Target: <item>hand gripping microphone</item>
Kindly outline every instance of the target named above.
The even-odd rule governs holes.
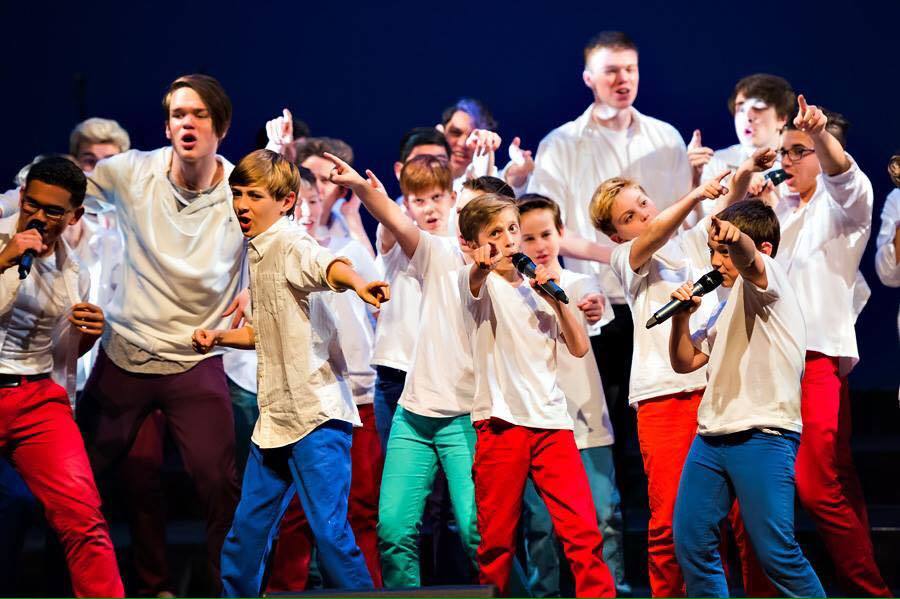
[[[19,279],[22,280],[26,278],[31,270],[36,253],[33,249],[27,249],[21,256],[18,267]],[[45,223],[39,220],[33,219],[26,226],[26,230],[32,229],[36,229],[39,233],[43,234],[45,227]]]
[[[526,255],[522,253],[516,253],[511,256],[511,260],[513,264],[520,273],[529,278],[535,279],[536,264]],[[543,290],[562,303],[568,304],[569,300],[565,292],[555,281],[550,280],[540,286]]]
[[[764,179],[771,182],[774,188],[776,187],[785,181],[790,178],[784,169],[777,169],[770,171],[764,175]]]
[[[688,300],[683,300],[673,299],[656,312],[646,323],[646,328],[648,329],[668,319],[677,313],[690,307],[692,302]],[[692,288],[691,295],[700,297],[710,292],[723,283],[723,275],[717,270],[713,270],[701,277]]]

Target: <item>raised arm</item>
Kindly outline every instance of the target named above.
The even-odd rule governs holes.
[[[586,239],[565,229],[563,235],[560,239],[560,254],[565,257],[569,257],[582,260],[590,260],[608,264],[613,248],[607,245],[603,245],[597,242]]]
[[[712,214],[716,214],[732,204],[746,198],[755,174],[764,172],[773,166],[777,155],[776,150],[769,148],[759,148],[740,165],[731,180],[731,187],[723,196],[716,200]],[[771,182],[767,181],[762,190],[772,187]]]
[[[816,155],[823,171],[826,175],[833,176],[843,173],[850,169],[851,163],[839,141],[826,130],[827,118],[824,113],[819,107],[807,104],[805,97],[801,94],[798,98],[799,111],[793,122],[796,128],[807,133],[812,139]]]
[[[768,283],[765,264],[760,253],[751,238],[730,222],[721,220],[713,216],[710,223],[709,236],[711,241],[716,244],[722,244],[728,246],[728,253],[734,266],[745,280],[749,281],[761,289],[768,289]]]
[[[563,340],[570,354],[580,358],[587,354],[590,347],[590,343],[584,326],[573,310],[543,290],[540,285],[552,280],[559,283],[559,273],[554,269],[550,269],[543,265],[538,265],[535,271],[535,278],[529,280],[533,289],[545,299],[556,312]]]
[[[339,158],[326,152],[324,156],[336,165],[331,173],[330,178],[334,183],[350,189],[360,200],[373,216],[377,220],[394,236],[406,255],[411,258],[415,252],[420,236],[420,231],[413,220],[407,216],[397,204],[384,193],[378,190],[380,184],[374,174],[367,170],[368,180],[364,179],[348,164]]]
[[[709,357],[695,347],[692,341],[689,326],[690,315],[700,306],[701,298],[690,295],[694,283],[688,282],[672,293],[672,298],[683,301],[689,300],[693,303],[689,309],[677,312],[672,317],[669,345],[670,362],[674,371],[681,374],[692,372],[704,366],[708,361]]]
[[[721,182],[731,171],[726,170],[718,174],[715,178],[696,188],[657,215],[646,230],[636,238],[631,247],[629,258],[630,267],[635,271],[639,270],[669,239],[678,229],[684,220],[703,199],[716,199],[728,192]]]

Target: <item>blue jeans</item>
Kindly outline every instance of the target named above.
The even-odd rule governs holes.
[[[376,377],[374,399],[374,404],[376,427],[382,446],[382,451],[386,453],[392,423],[405,382],[406,372],[385,366],[376,366]]]
[[[323,572],[331,585],[344,589],[372,588],[372,580],[347,518],[348,500],[351,476],[350,455],[352,425],[346,422],[329,420],[298,441],[284,447],[264,450],[252,443],[244,475],[241,497],[222,550],[221,563],[223,594],[227,597],[259,597],[265,567],[272,542],[287,506],[296,491],[315,539]]]
[[[798,433],[783,431],[776,435],[753,429],[729,435],[695,437],[682,472],[674,514],[674,539],[676,556],[683,571],[688,597],[727,597],[729,591],[718,550],[720,542],[720,526],[737,498],[745,527],[765,573],[781,594],[787,597],[825,597],[820,581],[801,551],[794,534],[794,501],[795,493],[794,466],[800,438]]]
[[[588,478],[600,530],[603,536],[603,557],[609,568],[619,591],[629,591],[625,578],[624,553],[622,544],[623,526],[618,489],[616,483],[612,446],[584,448],[579,453]],[[538,597],[560,596],[559,559],[557,544],[548,510],[529,479],[525,488],[523,511],[523,522],[527,563],[528,586],[533,596]]]

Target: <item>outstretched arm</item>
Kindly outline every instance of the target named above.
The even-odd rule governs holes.
[[[838,140],[826,130],[827,118],[822,110],[816,106],[807,104],[805,97],[801,94],[798,98],[799,111],[793,122],[796,128],[809,134],[813,142],[816,155],[824,173],[830,176],[840,175],[850,169],[851,164],[843,148]]]
[[[368,180],[364,179],[348,164],[339,158],[326,152],[325,157],[335,164],[330,177],[331,181],[337,184],[350,189],[360,200],[373,216],[377,220],[394,236],[406,255],[411,258],[415,252],[420,236],[420,231],[413,220],[409,218],[395,202],[384,193],[378,190],[381,184],[372,172],[367,170]]]
[[[629,258],[629,264],[633,271],[637,271],[661,248],[678,229],[684,220],[703,199],[716,199],[729,191],[720,183],[731,171],[727,170],[720,173],[712,180],[693,190],[674,204],[661,212],[655,217],[645,232],[637,237],[631,247]]]

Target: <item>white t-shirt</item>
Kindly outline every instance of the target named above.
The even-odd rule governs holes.
[[[569,414],[573,421],[576,446],[580,449],[611,445],[614,441],[614,436],[601,379],[593,351],[589,346],[588,354],[578,359],[562,347],[557,354],[559,385],[566,397]],[[570,298],[570,306],[574,306],[587,295],[601,292],[599,283],[595,277],[563,269],[560,273],[560,285]],[[611,321],[613,317],[612,308],[607,297],[604,313],[600,321],[589,326],[582,311],[572,308],[590,335],[599,333],[599,328]]]
[[[376,329],[372,365],[383,366],[403,371],[408,371],[412,362],[415,343],[419,328],[419,314],[421,309],[422,293],[420,284],[413,273],[409,272],[409,260],[397,242],[389,251],[380,255],[383,263],[385,280],[390,284],[391,298],[381,309]],[[379,251],[381,247],[380,238],[375,241]]]
[[[626,132],[614,132],[595,123],[591,116],[593,107],[589,106],[581,116],[553,130],[540,142],[535,159],[535,168],[527,190],[545,195],[559,203],[565,228],[581,237],[612,247],[615,243],[593,227],[588,213],[591,197],[601,182],[613,176],[629,177],[640,183],[659,209],[667,208],[691,189],[691,170],[684,141],[676,129],[663,121],[644,115],[632,107],[633,124]],[[613,303],[625,303],[624,291],[607,265],[596,262],[565,258],[565,265],[568,269],[598,276],[602,287]]]
[[[346,362],[350,386],[356,406],[374,403],[375,370],[370,366],[374,340],[373,309],[354,293],[321,292],[320,295],[336,318],[338,340]],[[357,241],[346,237],[330,239],[327,247],[334,255],[348,258],[353,264],[353,268],[368,282],[379,280],[380,276],[368,251]]]
[[[431,417],[453,417],[470,413],[475,390],[475,384],[470,345],[463,323],[463,314],[456,271],[464,266],[464,257],[456,238],[437,236],[421,231],[419,243],[409,265],[422,287],[422,300],[418,332],[413,361],[407,375],[399,403],[404,409],[419,415]]]
[[[698,411],[698,433],[704,435],[724,435],[755,428],[778,428],[798,432],[802,430],[800,405],[801,393],[801,380],[805,366],[806,328],[799,302],[784,270],[775,260],[763,254],[768,286],[762,290],[739,276],[726,301],[722,302],[705,326],[691,336],[695,346],[709,356],[707,371],[709,380]]]
[[[707,246],[706,219],[696,226],[673,237],[635,273],[630,266],[629,257],[634,240],[621,244],[612,251],[610,266],[625,290],[627,302],[634,318],[634,338],[631,376],[629,390],[629,403],[634,406],[642,400],[670,396],[678,393],[703,389],[706,384],[706,374],[703,368],[691,373],[679,374],[672,369],[668,351],[671,326],[671,318],[649,330],[644,326],[654,313],[671,300],[671,293],[678,287],[689,280],[694,281],[711,269]],[[717,302],[712,292],[704,298],[700,309],[690,318],[697,326],[708,318]],[[705,265],[701,260],[705,249]]]
[[[472,414],[473,421],[497,418],[516,425],[545,429],[574,429],[574,423],[569,415],[566,398],[558,382],[557,351],[569,351],[564,347],[558,347],[561,331],[555,312],[531,287],[526,279],[515,286],[493,272],[488,276],[477,297],[472,295],[469,283],[471,269],[470,265],[458,271],[457,278],[465,309],[465,325],[470,339],[475,367],[475,398]]]

